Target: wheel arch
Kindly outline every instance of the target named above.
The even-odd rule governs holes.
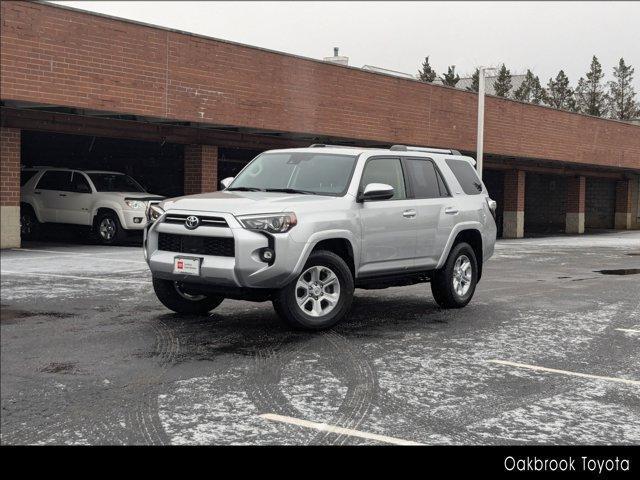
[[[358,246],[352,232],[345,230],[333,230],[331,231],[319,232],[311,236],[305,247],[297,263],[293,273],[288,281],[300,274],[303,268],[312,252],[317,251],[321,249],[331,251],[341,257],[348,265],[354,279],[356,276],[357,260],[359,256]]]
[[[483,264],[483,240],[479,225],[475,222],[468,222],[470,223],[461,224],[451,233],[445,249],[440,259],[436,268],[441,268],[446,261],[452,248],[459,243],[464,242],[469,244],[474,251],[478,267],[478,282],[482,276]]]

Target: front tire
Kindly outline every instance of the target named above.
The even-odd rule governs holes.
[[[462,242],[455,245],[451,251],[444,266],[439,270],[435,274],[431,280],[431,288],[434,299],[442,308],[461,308],[467,305],[473,296],[477,284],[478,272],[477,260],[473,249],[469,244]]]
[[[20,227],[21,239],[26,240],[34,240],[38,238],[41,230],[41,224],[38,220],[32,207],[30,206],[25,206],[21,208],[20,215]]]
[[[182,282],[153,278],[153,286],[157,297],[164,306],[173,311],[180,314],[199,315],[206,315],[212,310],[221,304],[224,298],[216,295],[208,295],[197,293],[190,293],[188,288]]]
[[[277,293],[273,301],[274,308],[276,312],[288,326],[296,329],[309,330],[323,330],[331,327],[343,319],[348,314],[353,300],[354,286],[353,277],[349,268],[343,259],[334,253],[327,251],[318,251],[311,254],[299,276]]]
[[[115,212],[106,212],[99,215],[96,220],[95,227],[95,235],[99,243],[103,245],[113,245],[121,242],[125,234],[124,230],[121,225],[117,215]]]

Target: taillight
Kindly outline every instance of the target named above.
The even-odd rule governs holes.
[[[493,217],[494,219],[495,221],[496,219],[496,214],[497,206],[497,202],[488,197],[486,197],[486,201]]]

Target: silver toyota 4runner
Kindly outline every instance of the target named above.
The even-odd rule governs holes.
[[[331,327],[349,314],[355,288],[384,288],[430,281],[434,299],[442,308],[463,308],[471,299],[482,274],[483,264],[493,253],[496,236],[495,205],[474,168],[475,161],[454,150],[433,149],[396,145],[387,150],[320,145],[304,148],[266,151],[255,158],[235,177],[221,181],[225,190],[170,199],[148,207],[144,241],[145,257],[152,273],[155,294],[168,309],[185,314],[207,314],[227,298],[256,301],[272,301],[277,314],[292,327],[316,330]]]

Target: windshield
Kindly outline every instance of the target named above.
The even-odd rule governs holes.
[[[88,173],[89,176],[98,192],[145,192],[145,190],[133,179],[127,175],[115,173]]]
[[[250,163],[235,179],[227,190],[243,190],[286,191],[286,193],[306,193],[337,196],[346,193],[357,156],[320,153],[281,152],[283,153],[266,153],[259,156]]]

